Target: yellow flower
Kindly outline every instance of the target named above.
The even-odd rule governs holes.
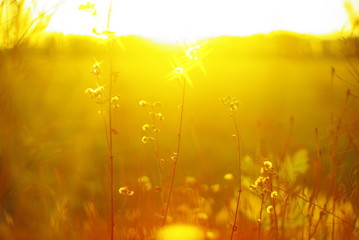
[[[226,97],[218,99],[225,105],[228,106],[230,111],[232,112],[237,111],[238,107],[240,104],[240,103],[237,99],[237,98],[229,96]]]
[[[104,92],[104,87],[101,86],[95,89],[89,88],[88,88],[84,91],[91,96],[89,97],[91,98],[96,98],[94,99],[98,98],[97,99],[102,97]]]
[[[163,113],[158,113],[154,115],[158,118],[157,119],[161,121],[165,119],[164,118],[162,114]]]
[[[273,166],[271,162],[269,161],[264,161],[263,165],[264,165],[265,168],[269,170],[273,168]]]
[[[111,100],[111,104],[113,108],[119,108],[120,106],[119,102],[120,102],[119,98],[120,100],[119,96],[113,96]]]
[[[119,189],[119,194],[121,195],[128,196],[132,196],[134,193],[134,191],[130,191],[127,186],[124,186]]]
[[[140,106],[145,107],[143,106],[148,106],[149,104],[148,105],[147,101],[141,100],[139,103]]]
[[[174,70],[174,73],[179,74],[183,74],[184,73],[184,69],[180,67],[176,67]]]
[[[270,206],[268,206],[266,210],[268,214],[272,214],[274,212],[274,208],[271,204]]]
[[[233,178],[233,174],[229,173],[228,173],[224,175],[224,179],[228,181],[232,181],[234,177]]]
[[[271,198],[275,198],[274,199],[278,197],[278,192],[276,191],[272,191],[271,194]]]
[[[141,141],[146,144],[147,143],[151,142],[149,141],[154,141],[154,138],[145,136],[143,136]]]
[[[201,47],[198,45],[193,47],[192,47],[186,50],[186,56],[191,59],[196,60],[198,60],[198,49]]]
[[[142,188],[143,190],[148,191],[152,189],[152,184],[148,176],[143,176],[137,179],[137,180],[139,184]]]
[[[148,124],[144,124],[142,127],[143,132],[144,131],[147,131],[150,127],[150,125]]]

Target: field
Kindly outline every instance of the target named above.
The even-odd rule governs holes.
[[[113,45],[108,46],[109,40],[70,36],[55,35],[37,45],[17,46],[0,54],[0,239],[111,239],[111,215],[113,214],[115,239],[151,239],[166,240],[187,239],[359,239],[359,191],[359,83],[357,51],[355,46],[332,40],[326,40],[341,51],[328,51],[307,48],[313,41],[325,42],[280,32],[278,35],[259,35],[246,38],[224,37],[212,39],[188,46],[161,45],[135,36],[111,38]]]

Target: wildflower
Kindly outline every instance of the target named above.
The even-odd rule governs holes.
[[[271,204],[270,206],[268,206],[266,210],[268,214],[272,214],[274,212],[274,208]]]
[[[139,178],[138,177],[138,182],[142,188],[143,190],[148,191],[152,189],[152,184],[148,176],[143,176]]]
[[[148,143],[148,137],[144,136],[142,138],[142,142],[144,143]]]
[[[176,162],[177,160],[177,156],[179,155],[175,152],[173,152],[171,158],[172,161]]]
[[[161,121],[165,119],[164,118],[162,114],[161,113],[158,113],[154,115],[158,118],[157,119]]]
[[[139,104],[140,106],[144,107],[149,105],[146,101],[142,100],[139,102]]]
[[[198,45],[193,47],[192,47],[186,50],[186,56],[191,59],[196,60],[198,60],[198,49],[201,47]]]
[[[97,99],[102,97],[104,92],[104,87],[101,86],[95,89],[89,88],[88,88],[84,91],[91,96],[89,97],[92,98]]]
[[[113,108],[119,108],[120,107],[119,100],[119,96],[113,96],[111,99],[111,104]]]
[[[146,144],[147,143],[151,142],[149,141],[154,141],[154,138],[145,136],[143,136],[141,141]]]
[[[144,124],[142,127],[143,132],[144,131],[147,131],[151,126],[148,124]]]
[[[240,103],[237,99],[237,98],[232,97],[228,96],[226,97],[218,99],[225,105],[228,106],[230,111],[232,112],[237,111],[238,107]]]
[[[272,163],[269,161],[264,161],[264,163],[263,164],[266,169],[271,170],[273,167]]]
[[[184,69],[180,67],[176,67],[174,71],[176,74],[183,74],[184,73]]]
[[[278,197],[278,192],[276,191],[272,191],[271,194],[271,198],[275,198],[274,199]]]
[[[92,67],[91,73],[98,77],[99,77],[102,71],[102,69],[100,65],[102,63],[98,62],[95,62]]]
[[[250,190],[255,191],[257,187],[257,185],[253,184],[249,186]]]
[[[192,87],[193,87],[192,81],[189,75],[188,76],[189,71],[195,66],[192,64],[187,64],[185,63],[181,60],[177,58],[176,57],[171,65],[174,70],[170,73],[167,76],[168,80],[173,80],[175,79],[182,80],[187,83]]]
[[[264,182],[264,180],[265,178],[261,176],[260,176],[256,179],[255,184],[257,186],[262,186]]]
[[[132,196],[134,193],[134,191],[128,190],[130,189],[126,186],[122,187],[119,189],[119,194],[121,195],[128,196]]]
[[[232,181],[234,177],[233,178],[233,174],[229,173],[228,173],[224,175],[224,179],[228,181]]]
[[[164,159],[160,159],[160,166],[163,167],[164,167],[165,163],[165,160]]]

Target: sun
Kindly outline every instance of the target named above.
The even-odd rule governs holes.
[[[278,30],[282,30],[312,34],[328,34],[339,31],[349,24],[349,18],[344,6],[344,0],[144,0],[114,1],[112,6],[110,30],[116,32],[116,35],[138,35],[162,42],[172,42],[178,39],[190,39],[197,40],[224,35],[245,36],[260,33],[266,33]],[[69,0],[63,2],[56,11],[47,29],[51,32],[60,32],[68,34],[91,35],[94,28],[105,28],[106,24],[110,0],[91,0],[87,1]],[[96,9],[95,17],[79,9],[79,5],[89,3],[94,5]],[[38,0],[40,6],[42,2],[50,2],[43,0]],[[352,4],[358,4],[356,0]]]

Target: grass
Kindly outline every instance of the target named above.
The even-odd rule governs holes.
[[[359,196],[358,185],[359,173],[358,84],[356,58],[323,55],[299,57],[229,53],[239,39],[227,38],[233,45],[221,44],[222,38],[210,40],[197,46],[188,46],[189,52],[180,48],[160,45],[138,38],[129,36],[121,38],[125,51],[118,44],[110,45],[110,60],[105,40],[82,39],[56,36],[53,42],[39,48],[23,46],[1,52],[0,71],[1,80],[0,97],[0,239],[175,239],[181,236],[192,239],[354,239],[358,237]],[[231,114],[233,125],[218,98],[229,95],[237,98],[225,98]],[[211,53],[204,57],[200,54],[210,49]],[[181,74],[173,76],[173,69]],[[181,71],[176,67],[183,67],[185,74]]]

